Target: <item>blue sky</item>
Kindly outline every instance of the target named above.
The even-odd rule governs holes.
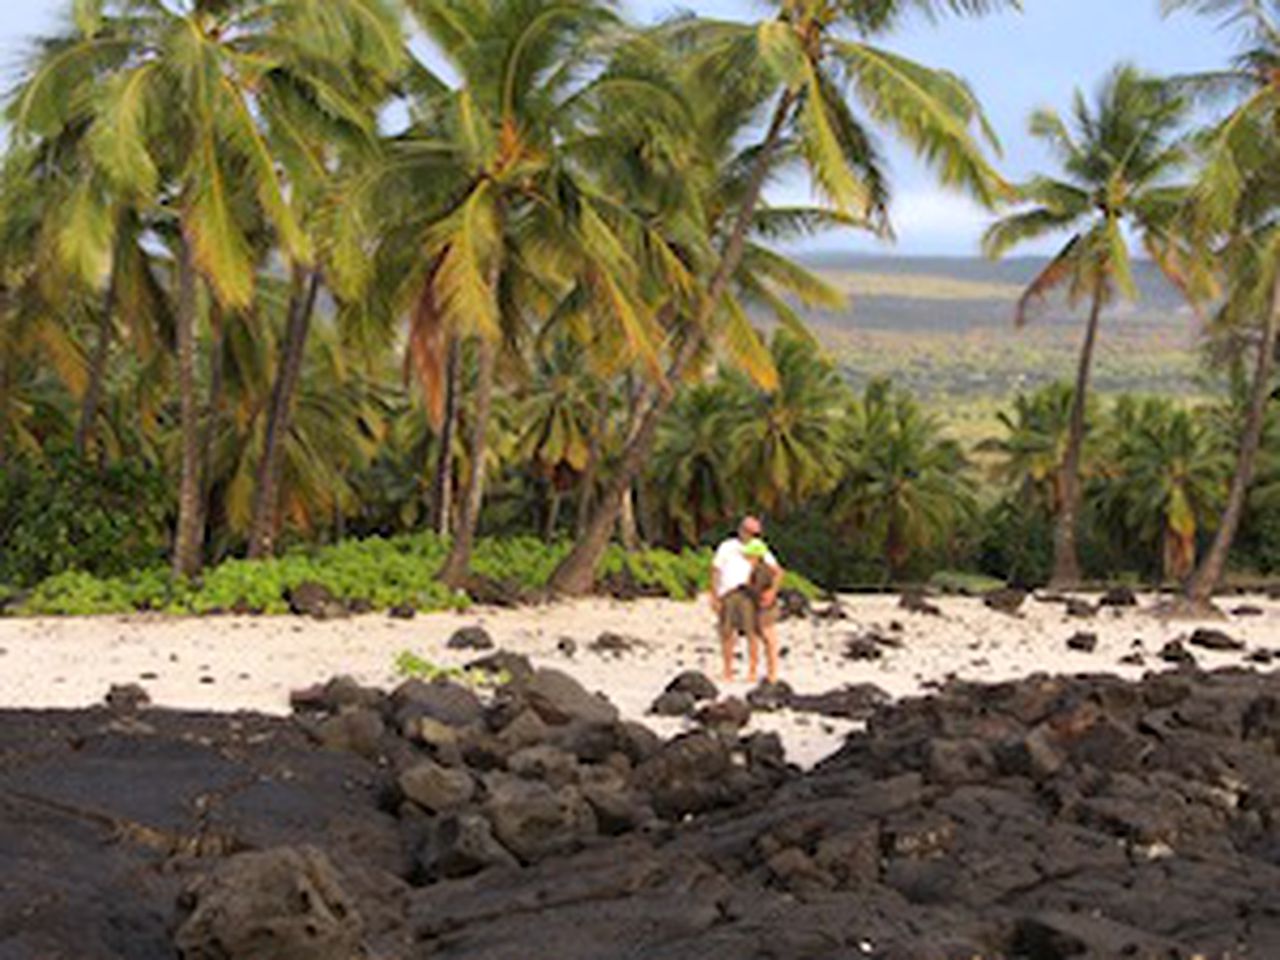
[[[1127,60],[1153,72],[1178,73],[1221,66],[1231,54],[1233,37],[1213,22],[1187,14],[1162,19],[1158,0],[1024,0],[1025,11],[980,19],[914,23],[886,42],[898,51],[932,65],[947,67],[967,78],[975,88],[1004,144],[1001,167],[1011,179],[1024,176],[1045,164],[1044,154],[1025,133],[1027,114],[1038,106],[1066,106],[1076,85],[1092,89],[1114,64]],[[896,249],[905,254],[974,254],[986,215],[962,199],[935,188],[927,172],[886,138],[895,193],[893,216],[899,237]],[[23,50],[23,39],[53,27],[70,0],[28,0],[20,6],[9,0],[0,16],[0,54],[13,65]],[[709,16],[751,20],[767,14],[767,8],[750,0],[623,0],[623,5],[638,19],[651,20],[678,10],[691,10]],[[822,238],[822,248],[883,250],[877,242],[850,234]],[[808,184],[799,180],[781,185],[773,194],[776,200],[808,200]]]

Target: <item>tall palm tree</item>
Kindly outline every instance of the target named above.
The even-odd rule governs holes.
[[[402,52],[394,14],[379,0],[340,0],[324,4],[254,0],[199,2],[179,8],[121,0],[90,0],[76,5],[76,33],[37,65],[14,99],[16,126],[21,135],[44,136],[85,124],[90,150],[110,189],[101,197],[86,193],[66,234],[99,237],[104,203],[123,196],[135,207],[172,220],[166,231],[175,267],[176,343],[182,449],[178,520],[173,552],[173,572],[188,577],[199,570],[202,550],[200,420],[195,391],[196,334],[205,288],[226,309],[244,309],[253,301],[257,263],[254,232],[266,224],[287,264],[312,264],[315,253],[281,174],[280,161],[298,128],[294,119],[300,97],[341,113],[349,105],[335,79],[333,52],[360,47],[373,59],[395,60]]]
[[[1077,540],[1082,493],[1080,474],[1089,383],[1102,312],[1117,296],[1136,297],[1125,228],[1137,229],[1148,250],[1160,256],[1167,248],[1167,237],[1186,192],[1171,179],[1187,163],[1187,152],[1177,133],[1186,113],[1186,102],[1127,65],[1112,71],[1092,104],[1077,90],[1070,124],[1053,110],[1038,110],[1031,119],[1030,131],[1052,150],[1062,166],[1062,178],[1036,177],[1020,188],[1018,197],[1028,206],[992,224],[984,238],[985,252],[994,259],[1027,242],[1070,231],[1066,243],[1031,283],[1017,305],[1015,321],[1020,328],[1028,321],[1032,307],[1063,287],[1072,306],[1087,299],[1089,311],[1076,374],[1069,434],[1062,467],[1062,500],[1055,527],[1052,586],[1060,589],[1079,585],[1081,577]]]
[[[874,121],[898,134],[936,169],[944,183],[966,189],[988,203],[1001,194],[1004,186],[984,156],[978,140],[989,131],[969,87],[952,74],[920,66],[869,41],[909,13],[949,11],[973,15],[1017,4],[991,0],[889,0],[857,5],[837,0],[771,0],[777,16],[756,25],[694,22],[702,53],[690,79],[710,102],[724,95],[744,96],[762,118],[763,137],[743,150],[738,161],[739,188],[735,202],[710,223],[718,250],[700,277],[699,295],[691,309],[676,312],[679,323],[664,383],[679,383],[689,376],[715,334],[756,225],[767,181],[789,162],[800,159],[811,172],[815,183],[836,210],[873,228],[885,230],[887,188],[870,132],[844,98],[849,91]],[[648,460],[662,419],[673,400],[672,390],[660,387],[646,391],[638,420],[612,480],[585,531],[551,579],[550,589],[563,595],[589,592],[625,497]]]
[[[620,277],[628,265],[581,167],[570,160],[569,149],[582,134],[579,121],[594,91],[607,80],[587,67],[617,20],[606,3],[589,0],[410,0],[409,7],[460,78],[455,89],[434,78],[419,77],[414,128],[391,145],[388,163],[366,182],[365,195],[391,202],[384,216],[364,216],[367,223],[392,223],[381,245],[398,293],[390,298],[387,319],[410,313],[409,355],[435,424],[441,424],[448,394],[446,370],[452,343],[472,340],[479,365],[468,447],[470,465],[451,550],[440,576],[456,586],[466,582],[485,486],[486,449],[497,372],[514,345],[577,284],[583,287],[590,309],[609,317],[651,353],[659,332]],[[364,246],[357,241],[342,246],[346,289],[357,291],[370,282]]]
[[[1280,333],[1280,239],[1273,220],[1278,187],[1275,171],[1280,150],[1280,25],[1273,4],[1247,0],[1162,0],[1166,12],[1186,9],[1244,27],[1244,47],[1227,70],[1179,79],[1179,84],[1193,93],[1233,104],[1226,117],[1204,133],[1204,164],[1198,176],[1194,197],[1194,231],[1199,253],[1207,259],[1218,254],[1229,290],[1221,311],[1238,326],[1259,328],[1248,409],[1241,424],[1234,475],[1213,543],[1186,587],[1186,601],[1192,611],[1207,609],[1226,572],[1231,548],[1243,518],[1256,469],[1272,390],[1276,348]]]

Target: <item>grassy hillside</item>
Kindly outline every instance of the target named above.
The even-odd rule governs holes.
[[[850,296],[848,308],[835,312],[810,312],[807,318],[855,385],[884,375],[907,387],[960,423],[980,419],[1017,391],[1073,375],[1083,324],[1083,307],[1074,310],[1061,297],[1036,311],[1034,322],[1020,331],[1013,327],[1014,306],[1025,285],[1045,265],[1042,259],[1017,259],[994,263],[977,258],[916,258],[870,255],[813,255],[807,264]],[[1152,265],[1136,265],[1141,297],[1136,303],[1117,303],[1106,313],[1095,373],[1095,386],[1102,395],[1126,391],[1184,396],[1197,391],[1196,322],[1192,312]]]

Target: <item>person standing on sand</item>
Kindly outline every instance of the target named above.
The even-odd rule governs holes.
[[[748,542],[742,550],[752,566],[748,587],[756,606],[756,633],[749,640],[749,681],[755,682],[758,673],[759,648],[762,642],[766,653],[768,683],[776,684],[778,680],[778,642],[777,633],[778,611],[778,596],[782,572],[776,564],[770,565],[769,559],[773,556],[764,540],[757,538]]]
[[[717,548],[711,565],[711,605],[717,616],[724,668],[723,676],[726,681],[733,682],[736,640],[738,635],[745,635],[750,643],[758,644],[760,634],[758,622],[759,603],[749,590],[753,567],[752,562],[744,553],[747,543],[760,537],[763,531],[762,521],[753,516],[746,516],[739,525],[737,535],[726,540]],[[775,604],[783,570],[766,546],[764,555],[759,561],[773,573],[773,586],[758,599],[765,605]],[[748,678],[752,683],[756,679],[753,669]]]

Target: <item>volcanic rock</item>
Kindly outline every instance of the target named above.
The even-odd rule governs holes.
[[[1066,641],[1066,645],[1069,649],[1080,652],[1091,653],[1096,650],[1098,643],[1098,637],[1096,633],[1082,632],[1078,632],[1071,637]]]
[[[668,690],[655,699],[648,711],[651,715],[667,717],[679,717],[690,716],[696,707],[697,702],[691,693],[680,691]]]
[[[308,616],[318,620],[327,620],[345,617],[349,614],[346,607],[327,587],[312,581],[306,581],[287,591],[286,597],[291,614],[302,616]]]
[[[1109,589],[1100,600],[1100,605],[1104,607],[1121,608],[1132,608],[1138,606],[1138,597],[1130,587],[1119,586]]]
[[[428,840],[419,854],[420,869],[427,879],[456,879],[470,876],[493,867],[518,867],[518,862],[512,854],[495,839],[489,820],[476,813],[465,812],[440,818],[435,824]]]
[[[754,710],[769,712],[785,709],[789,707],[794,696],[794,691],[787,682],[781,680],[774,682],[764,680],[747,694],[746,699],[749,706]]]
[[[699,671],[685,671],[673,679],[666,687],[666,692],[689,694],[695,701],[714,700],[720,695],[716,686],[706,675]]]
[[[413,620],[417,614],[417,609],[412,604],[402,603],[390,607],[387,612],[389,618],[401,620]]]
[[[545,784],[501,773],[493,773],[486,776],[485,785],[488,797],[483,809],[492,824],[495,837],[523,862],[532,863],[555,854],[562,854],[578,848],[596,833],[597,826],[594,812],[577,788],[568,786],[555,790]]]
[[[855,636],[848,639],[844,647],[844,654],[845,658],[856,661],[877,660],[883,656],[881,645],[871,636]]]
[[[495,643],[487,630],[480,626],[476,625],[461,628],[454,632],[446,644],[447,649],[460,650],[485,651],[495,649]]]
[[[778,592],[777,603],[780,620],[802,619],[811,615],[813,611],[809,599],[800,591],[790,588],[784,588]]]
[[[449,812],[465,806],[474,796],[475,784],[470,774],[464,771],[448,768],[425,759],[402,773],[397,781],[405,796],[426,810],[435,813]]]
[[[549,724],[565,724],[577,719],[592,723],[612,723],[618,719],[618,709],[601,697],[588,692],[575,679],[560,671],[543,667],[519,683],[520,691],[535,712]]]
[[[484,715],[484,705],[472,690],[443,678],[437,678],[428,682],[415,678],[403,682],[391,695],[391,706],[399,723],[403,724],[411,718],[428,717],[453,727],[463,727],[480,721]]]
[[[593,652],[603,656],[620,657],[635,650],[638,646],[642,646],[641,642],[612,632],[607,631],[602,633],[589,644],[589,649]]]
[[[906,591],[901,595],[899,603],[900,608],[908,612],[932,616],[943,616],[940,608],[928,600],[922,591]]]
[[[1028,593],[1024,590],[1008,588],[988,592],[983,598],[984,606],[997,612],[1012,616],[1018,614],[1028,597]]]
[[[1188,642],[1190,645],[1213,651],[1220,651],[1227,652],[1245,650],[1246,644],[1230,636],[1222,631],[1208,628],[1201,628],[1194,631]]]
[[[148,692],[138,684],[131,683],[122,685],[116,684],[112,685],[105,696],[104,701],[113,712],[126,714],[135,712],[150,705],[151,698]]]
[[[504,675],[513,680],[521,680],[532,676],[534,669],[529,659],[523,655],[504,650],[500,650],[492,654],[467,663],[467,669],[483,671],[495,675]]]
[[[323,851],[310,846],[240,854],[217,865],[211,873],[192,884],[182,899],[186,913],[174,937],[179,955],[186,960],[327,960],[361,955],[364,924],[351,896],[346,892],[332,863]]]
[[[1098,608],[1086,601],[1076,598],[1067,598],[1065,602],[1065,611],[1067,616],[1075,618],[1086,619],[1092,618],[1098,613]]]
[[[695,715],[695,719],[706,728],[731,733],[735,733],[750,722],[752,709],[746,702],[736,697],[729,698],[705,705]]]
[[[873,714],[875,710],[889,701],[889,694],[874,684],[864,683],[847,686],[815,695],[792,695],[788,705],[795,712],[808,713],[834,718],[854,720],[865,720]]]

